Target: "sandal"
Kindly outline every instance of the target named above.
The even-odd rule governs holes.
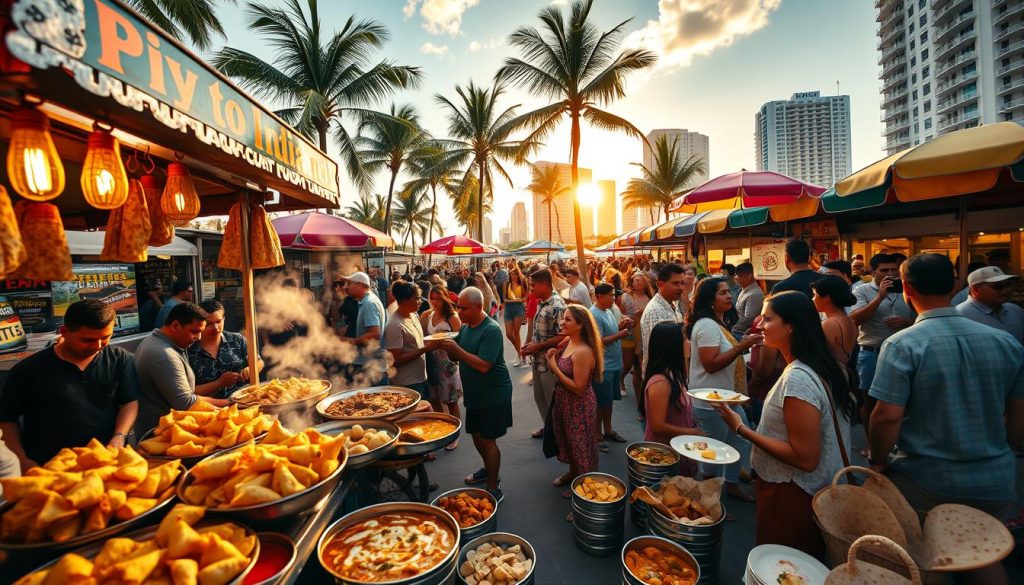
[[[447,451],[451,451],[455,450],[458,446],[458,442],[457,440],[445,447],[446,452]]]
[[[539,439],[543,438],[544,432],[543,426],[542,428],[538,430],[531,434],[531,438]]]
[[[475,472],[464,478],[464,483],[468,485],[472,485],[481,483],[485,483],[487,480],[487,471],[483,468],[481,468]]]
[[[572,497],[572,490],[564,490],[561,495],[565,499],[571,499]]]
[[[571,482],[573,478],[569,472],[568,472],[556,478],[551,484],[555,487],[559,487],[564,486]]]
[[[621,443],[625,443],[628,442],[626,438],[622,437],[617,431],[611,431],[613,432],[603,434],[605,439],[610,440]]]
[[[606,453],[610,452],[610,449],[606,442],[602,441],[597,444],[600,451]]]
[[[566,521],[572,523],[574,522],[574,516],[573,512],[569,512],[567,516],[566,517]]]

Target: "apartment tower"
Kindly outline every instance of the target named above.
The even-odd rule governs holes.
[[[820,91],[794,93],[789,100],[765,103],[755,117],[755,153],[758,170],[769,170],[811,183],[828,187],[852,172],[851,162],[850,111],[849,96],[821,96]]]
[[[654,129],[646,136],[648,143],[642,143],[642,162],[648,168],[652,168],[654,164],[654,153],[653,148],[660,137],[667,137],[670,142],[675,140],[678,154],[681,160],[686,161],[692,156],[700,157],[704,162],[705,172],[696,176],[686,187],[695,187],[707,181],[710,175],[709,158],[709,136],[685,129]],[[640,208],[623,209],[623,229],[627,231],[641,227],[649,226],[664,219],[662,209]],[[627,215],[635,215],[635,223],[627,220]]]
[[[549,225],[551,237],[554,241],[566,244],[575,245],[575,230],[573,204],[575,194],[570,190],[554,200],[550,216],[548,206],[542,203],[543,197],[533,194],[534,228],[534,239],[549,239]],[[558,168],[560,179],[564,185],[571,186],[571,168],[570,164],[539,161],[534,164],[542,170],[554,166]],[[579,186],[591,184],[592,179],[591,170],[586,168],[578,168],[578,182]],[[581,222],[588,218],[581,211]]]
[[[511,241],[526,241],[530,239],[526,207],[524,202],[518,202],[513,206],[510,223],[510,235]]]

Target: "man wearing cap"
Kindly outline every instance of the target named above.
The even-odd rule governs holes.
[[[171,296],[163,304],[157,314],[154,324],[155,330],[163,327],[171,310],[174,306],[183,302],[193,302],[194,294],[194,287],[190,280],[180,280],[173,285]]]
[[[1024,344],[1024,309],[1015,304],[1009,302],[1013,282],[1017,277],[1003,272],[998,266],[987,266],[970,273],[968,277],[969,298],[956,306],[958,312],[969,319],[1007,332],[1020,342]]]
[[[354,337],[342,337],[352,342],[362,350],[374,342],[383,346],[383,333],[387,320],[387,314],[379,298],[371,292],[372,283],[369,276],[364,272],[357,272],[344,278],[348,283],[348,293],[359,302],[359,308],[355,323]],[[365,351],[361,351],[352,364],[356,366],[363,366],[373,358],[382,356],[379,349],[371,355]]]

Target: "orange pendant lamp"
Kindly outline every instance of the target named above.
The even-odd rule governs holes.
[[[65,176],[63,164],[59,157],[50,133],[49,120],[43,112],[31,106],[22,106],[14,112],[11,119],[11,135],[7,158],[7,173],[13,189],[21,196],[34,201],[43,202],[54,198],[61,194],[65,186]]]
[[[95,126],[88,139],[88,147],[82,171],[81,186],[86,202],[98,209],[109,210],[118,208],[128,200],[129,184],[125,167],[121,157],[119,141],[109,131]]]
[[[176,226],[185,226],[200,213],[200,201],[187,166],[180,162],[175,161],[169,164],[167,172],[168,176],[160,202],[161,209],[168,220]]]

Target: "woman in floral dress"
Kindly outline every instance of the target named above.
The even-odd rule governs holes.
[[[427,353],[427,364],[429,399],[434,412],[447,412],[456,418],[460,417],[459,401],[463,394],[458,362],[451,360],[446,351],[438,349]],[[425,334],[430,335],[441,332],[459,331],[461,323],[445,287],[436,285],[431,288],[429,295],[431,309],[421,314],[421,325]],[[459,445],[457,440],[445,449],[453,450]]]
[[[559,334],[566,336],[558,348],[548,350],[546,357],[548,365],[556,377],[556,384],[552,417],[554,433],[558,447],[558,460],[570,466],[568,472],[554,480],[553,486],[566,486],[578,475],[596,470],[598,462],[598,447],[594,438],[597,434],[597,409],[596,398],[592,386],[592,380],[601,378],[603,374],[603,345],[591,312],[578,305],[569,305],[561,318]],[[562,497],[571,498],[571,490],[565,490]]]

